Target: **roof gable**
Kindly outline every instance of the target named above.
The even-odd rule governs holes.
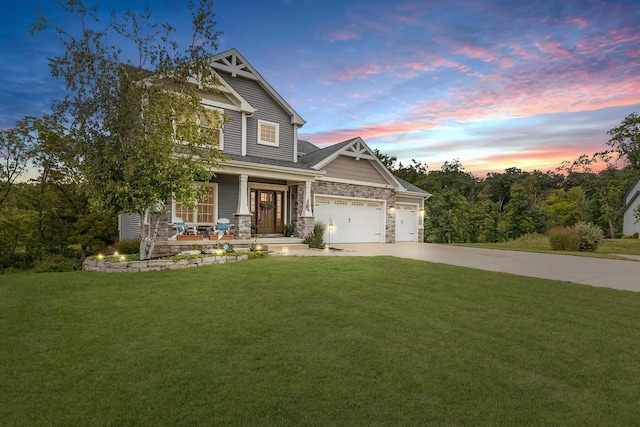
[[[235,48],[217,54],[210,59],[210,64],[214,69],[224,71],[231,74],[232,77],[241,77],[255,81],[291,116],[291,123],[302,127],[306,122],[271,86],[249,63]]]
[[[640,191],[640,186],[637,185],[639,184],[640,184],[640,174],[631,186],[625,195],[625,200],[627,200],[634,191],[635,189],[635,191]],[[636,186],[638,186],[638,189],[636,190]]]
[[[389,184],[402,189],[401,185],[393,174],[389,171],[375,154],[360,137],[356,137],[311,153],[301,157],[301,161],[307,162],[315,169],[320,170],[340,156],[346,156],[354,158],[358,160],[362,159],[370,161],[375,168]]]

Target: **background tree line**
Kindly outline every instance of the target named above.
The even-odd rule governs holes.
[[[623,120],[620,126],[610,130],[609,150],[589,155],[583,155],[573,161],[564,162],[556,171],[543,172],[536,170],[529,172],[513,167],[501,173],[496,172],[488,173],[483,179],[466,172],[459,160],[446,161],[439,170],[429,171],[426,165],[414,160],[410,165],[398,164],[396,158],[377,151],[379,158],[395,175],[433,194],[425,204],[425,241],[447,243],[499,242],[517,238],[530,233],[544,233],[554,226],[572,226],[581,221],[591,222],[599,226],[610,239],[619,236],[622,229],[622,213],[625,206],[625,194],[640,175],[640,118],[633,112]],[[625,166],[617,167],[618,162]],[[640,218],[640,211],[635,214]]]

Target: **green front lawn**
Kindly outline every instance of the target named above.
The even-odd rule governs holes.
[[[496,243],[483,243],[459,244],[462,246],[476,247],[494,249],[518,250],[536,252],[566,254],[572,255],[587,256],[606,258],[615,258],[615,255],[640,255],[640,239],[604,239],[595,252],[579,252],[557,251],[552,250],[548,237],[541,235],[528,235],[512,241]]]
[[[281,257],[184,270],[133,275],[74,273],[0,275],[0,420],[2,425],[325,425],[635,425],[640,419],[640,321],[640,294],[391,258]]]

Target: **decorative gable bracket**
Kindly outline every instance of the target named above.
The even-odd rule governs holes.
[[[246,78],[253,80],[260,80],[243,61],[235,52],[234,52],[226,56],[220,57],[212,62],[215,68],[228,72],[234,77],[240,76]]]
[[[371,154],[370,150],[360,139],[356,139],[354,143],[344,149],[341,154],[344,155],[354,157],[358,160],[363,159],[371,160],[375,160],[377,158]]]

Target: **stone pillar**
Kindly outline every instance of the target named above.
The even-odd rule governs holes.
[[[386,228],[385,243],[395,243],[396,216],[396,208],[397,210],[396,202],[396,198],[394,193],[390,193],[386,199],[387,203],[386,222]]]
[[[235,238],[245,240],[251,239],[251,215],[247,215],[235,214],[236,221],[236,225]]]
[[[251,215],[248,202],[248,175],[240,175],[239,180],[238,201],[237,212],[234,214],[236,226],[235,237],[239,239],[251,239]]]
[[[313,234],[314,224],[314,217],[301,217],[296,225],[296,235],[303,238]]]
[[[302,217],[313,217],[312,205],[311,198],[311,181],[305,182],[303,196],[304,204],[303,206]]]
[[[297,210],[299,216],[297,219],[295,226],[295,234],[300,237],[305,237],[313,233],[314,221],[312,206],[312,197],[311,182],[307,180],[304,184],[298,185],[298,188],[296,201],[299,207]]]

